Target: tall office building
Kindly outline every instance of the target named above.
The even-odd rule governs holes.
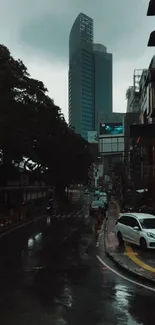
[[[93,123],[94,115],[93,117],[94,107],[94,85],[93,62],[92,52],[93,46],[93,20],[85,15],[80,13],[73,25],[70,33],[69,44],[69,126],[75,129],[75,132],[81,134],[87,140],[87,132],[93,129]]]
[[[112,114],[112,54],[107,53],[106,47],[100,44],[94,44],[93,39],[93,19],[81,13],[79,14],[74,23],[71,30],[69,40],[69,126],[73,128],[75,132],[81,134],[87,141],[88,131],[94,130],[98,131],[100,122],[102,122],[100,116],[104,114]]]
[[[94,67],[94,98],[95,98],[94,102],[95,120],[94,127],[96,131],[99,131],[99,126],[103,121],[101,117],[106,116],[110,119],[111,119],[112,113],[113,99],[112,80],[112,55],[111,53],[107,53],[107,48],[103,45],[99,44],[95,44],[93,45]]]
[[[94,107],[94,85],[93,62],[92,52],[93,46],[93,19],[90,18],[83,14],[80,14],[76,19],[73,25],[70,33],[69,44],[69,126],[75,129],[75,132],[81,134],[87,140],[87,132],[93,129],[93,123],[94,115],[93,117]]]

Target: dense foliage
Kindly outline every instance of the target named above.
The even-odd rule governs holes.
[[[17,172],[19,168],[15,167],[15,161],[17,166],[26,156],[25,164],[25,168],[29,167],[32,173],[34,173],[45,180],[51,185],[55,185],[58,187],[62,187],[71,183],[78,182],[87,182],[88,169],[92,161],[91,157],[88,150],[88,144],[83,138],[70,129],[66,123],[59,107],[57,107],[49,96],[47,90],[42,82],[31,78],[25,66],[21,60],[15,60],[11,55],[8,49],[4,46],[0,44],[0,151],[1,158],[0,173],[0,182],[4,184],[11,177]],[[36,165],[32,164],[31,161],[35,162]]]

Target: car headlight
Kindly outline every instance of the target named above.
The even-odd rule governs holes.
[[[155,239],[155,234],[149,232],[148,231],[147,236]]]

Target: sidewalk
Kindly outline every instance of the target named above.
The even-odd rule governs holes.
[[[108,212],[108,218],[106,223],[105,232],[105,249],[106,253],[113,262],[119,267],[129,272],[133,275],[137,277],[139,277],[143,280],[150,281],[154,283],[155,285],[155,270],[154,266],[152,262],[155,258],[155,252],[153,251],[152,250],[151,255],[148,250],[148,252],[142,252],[139,248],[133,247],[128,244],[125,243],[124,247],[119,247],[118,241],[114,229],[117,218],[116,215],[117,217],[116,209],[112,209],[110,206],[110,210]],[[147,254],[147,259],[146,257]],[[147,260],[147,265],[146,263]]]
[[[113,251],[117,250],[118,246],[118,241],[114,232],[114,227],[116,223],[117,218],[117,214],[115,205],[111,203],[109,209],[107,213],[106,231],[105,243],[106,245],[106,249],[109,253],[109,251]]]

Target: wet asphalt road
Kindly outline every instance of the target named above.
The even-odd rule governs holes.
[[[92,243],[87,252],[82,253],[82,247],[75,253],[71,247],[65,244],[65,238],[67,237],[69,225],[58,226],[63,239],[61,243],[56,238],[56,226],[52,224],[50,218],[44,218],[38,222],[10,233],[10,235],[0,239],[0,324],[5,325],[87,325],[154,325],[155,321],[155,312],[154,307],[155,297],[155,293],[133,284],[128,281],[123,279],[101,264],[95,257],[99,253],[96,247],[94,238],[92,236]],[[105,262],[109,263],[103,253],[101,257]],[[88,235],[83,234],[83,241]],[[82,256],[80,261],[79,255]]]

